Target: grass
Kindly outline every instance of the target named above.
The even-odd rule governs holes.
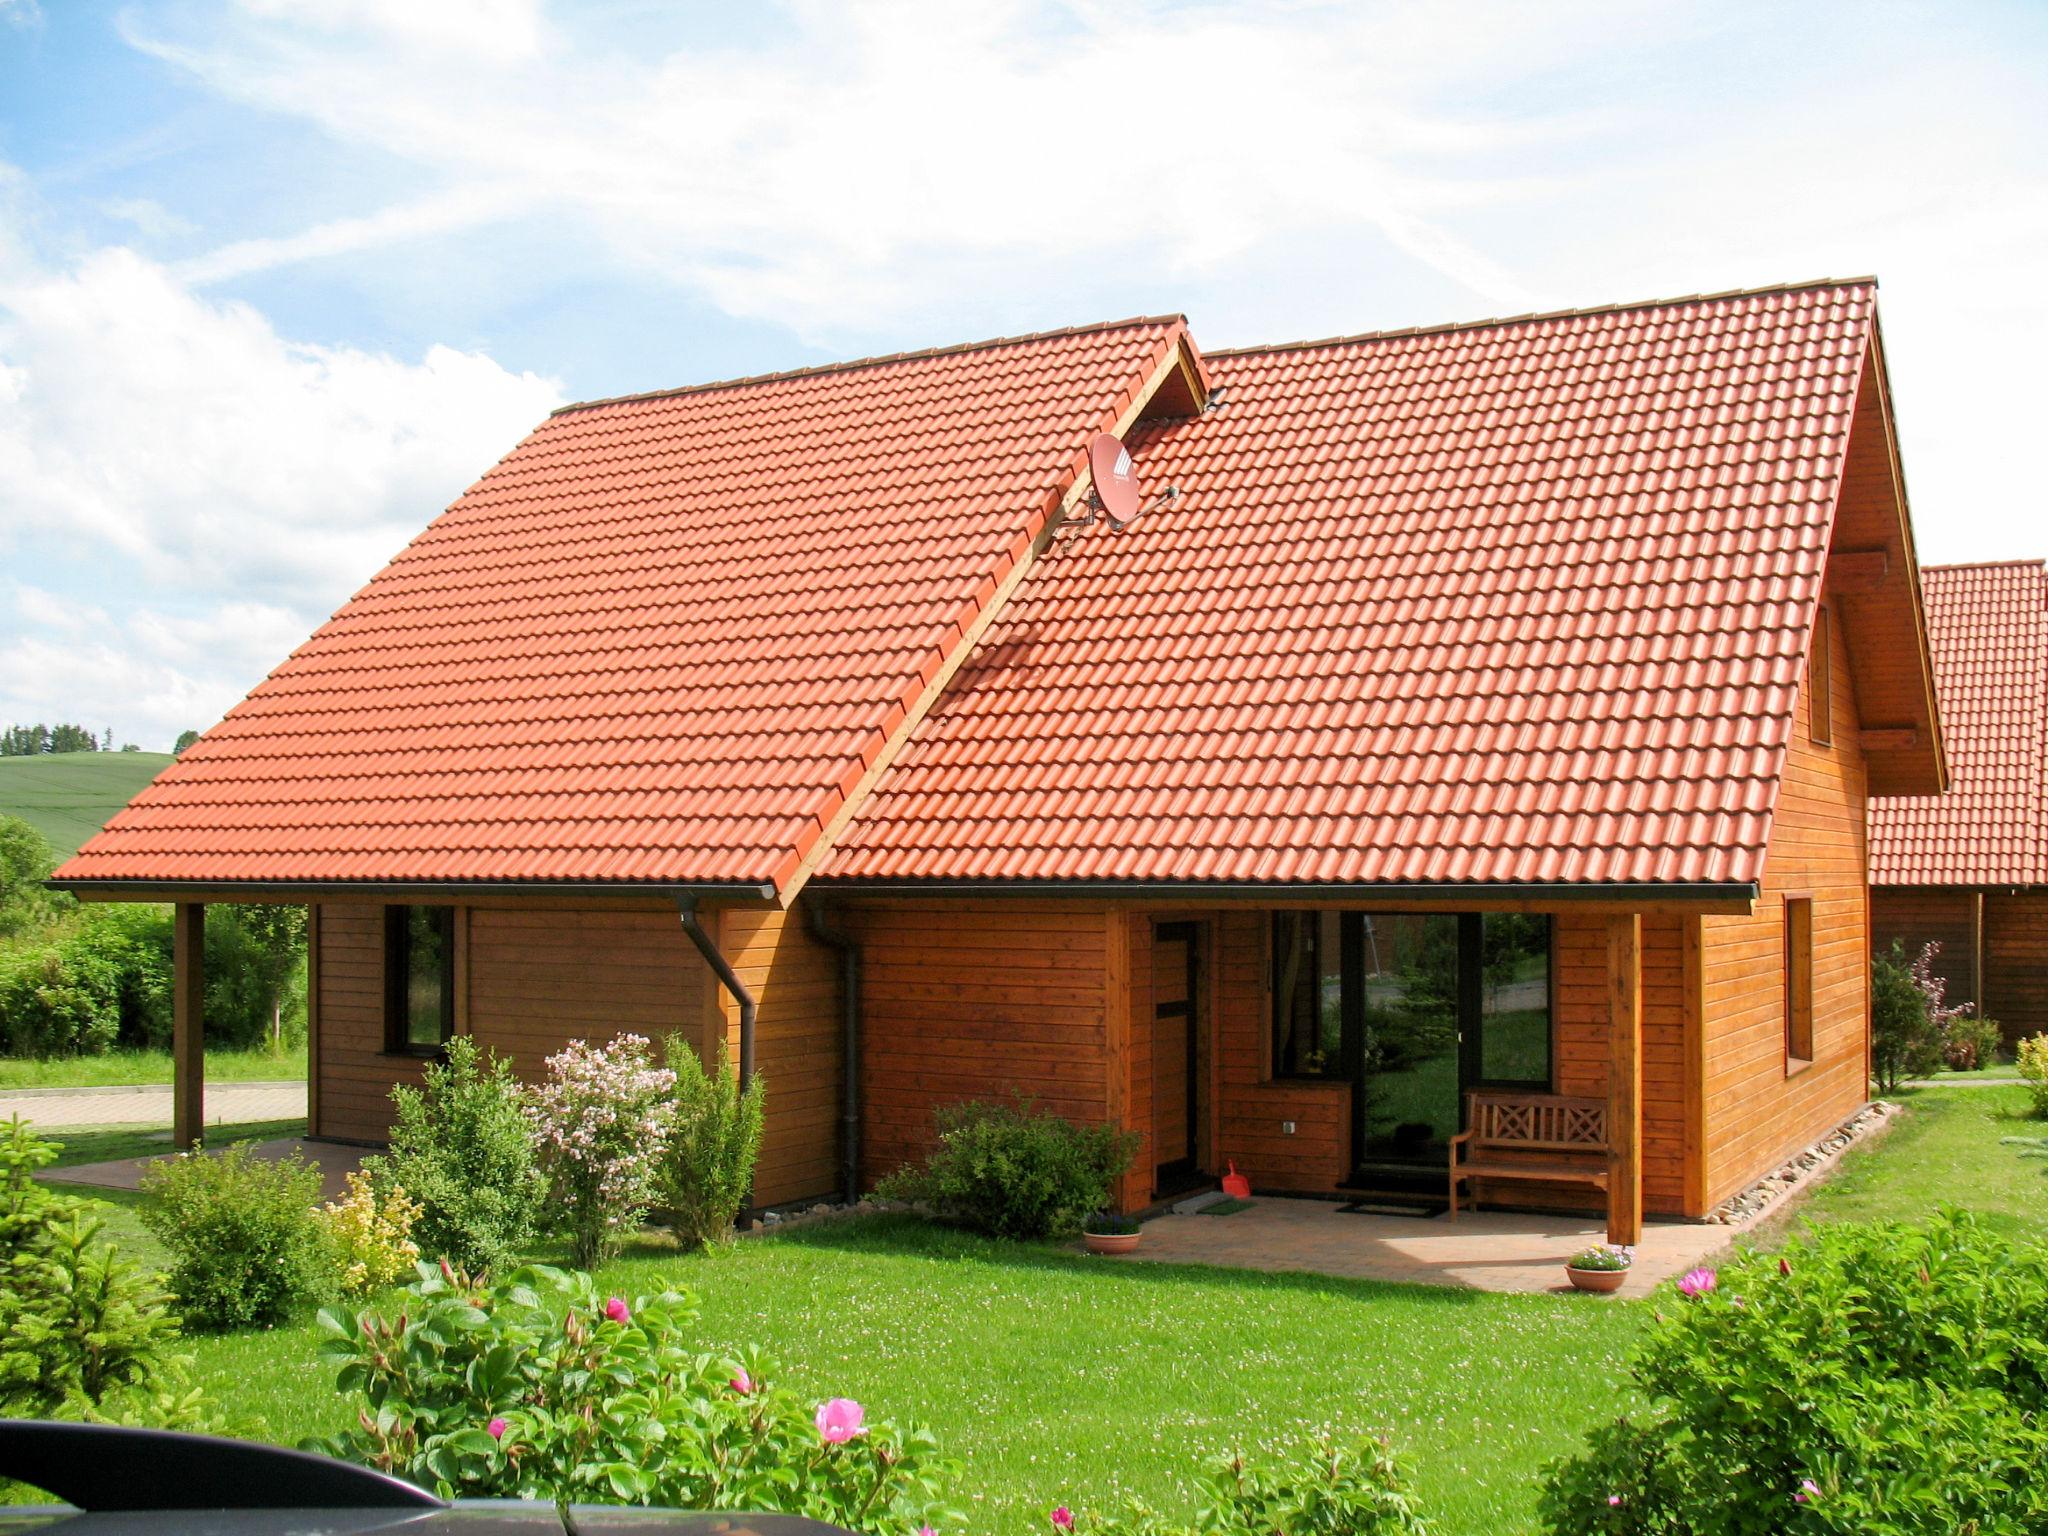
[[[41,1060],[0,1058],[0,1092],[22,1089],[171,1084],[173,1066],[168,1051],[119,1050],[102,1055]],[[204,1070],[207,1083],[306,1080],[307,1057],[304,1045],[273,1052],[265,1048],[208,1051]]]
[[[27,757],[0,757],[0,815],[15,815],[31,823],[49,843],[60,861],[68,857],[174,759],[168,753],[78,752]]]
[[[94,1127],[37,1127],[35,1134],[60,1146],[59,1156],[51,1166],[61,1168],[134,1157],[157,1156],[172,1150],[169,1131],[157,1126],[122,1125]],[[215,1150],[239,1141],[260,1141],[305,1136],[307,1123],[301,1118],[207,1127],[205,1146]],[[77,1186],[66,1186],[72,1193],[80,1192]]]
[[[1760,1233],[1760,1240],[1774,1240],[1801,1220],[1920,1220],[1944,1201],[1962,1204],[1978,1214],[1988,1228],[2012,1238],[2036,1242],[2048,1240],[2048,1163],[2021,1157],[2019,1148],[2002,1144],[2002,1137],[2048,1135],[2048,1123],[2030,1118],[2028,1093],[2024,1087],[1955,1085],[1901,1090],[1896,1097],[1904,1108],[1883,1136],[1849,1151],[1832,1177]]]

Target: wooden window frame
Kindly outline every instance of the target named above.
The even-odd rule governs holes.
[[[389,905],[384,910],[384,1055],[438,1059],[455,1032],[455,909],[451,906],[429,906]],[[411,1040],[409,1027],[410,917],[416,909],[434,913],[441,930],[440,1038],[430,1045]]]
[[[1785,1060],[1787,1076],[1808,1069],[1816,1058],[1814,1028],[1813,898],[1809,893],[1793,892],[1783,898],[1782,929],[1782,956]]]
[[[1832,625],[1830,610],[1824,602],[1816,606],[1808,667],[1809,742],[1818,746],[1833,746]]]

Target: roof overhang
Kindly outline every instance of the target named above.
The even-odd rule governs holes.
[[[84,879],[45,881],[50,888],[66,891],[83,901],[166,902],[222,904],[306,904],[325,901],[372,901],[393,904],[449,904],[474,901],[529,901],[542,905],[565,898],[670,904],[679,899],[727,902],[774,902],[777,888],[767,883],[730,883],[683,885],[612,882],[321,882],[281,881],[170,882],[145,880]]]
[[[1683,911],[1695,913],[1749,915],[1761,893],[1755,882],[1699,883],[1533,883],[1325,884],[1179,881],[937,880],[861,880],[818,877],[811,885],[818,894],[850,897],[957,896],[1017,898],[1097,898],[1110,901],[1180,906],[1227,904],[1281,907],[1298,904],[1339,905],[1363,909],[1524,910],[1569,906],[1632,911]]]

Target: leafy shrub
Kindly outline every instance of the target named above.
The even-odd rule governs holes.
[[[2039,1531],[2048,1519],[2048,1350],[2048,1253],[1995,1238],[1964,1213],[1946,1209],[1922,1229],[1889,1224],[1822,1227],[1789,1245],[1782,1258],[1747,1253],[1721,1271],[1716,1285],[1677,1303],[1650,1331],[1630,1365],[1634,1383],[1653,1404],[1646,1414],[1594,1431],[1586,1453],[1551,1467],[1540,1508],[1552,1532],[1620,1536],[1765,1536],[1791,1528],[1868,1536],[1942,1536]]]
[[[1192,1521],[1164,1518],[1141,1502],[1132,1499],[1120,1514],[1075,1519],[1062,1508],[1054,1511],[1054,1527],[1103,1536],[1304,1536],[1427,1536],[1431,1528],[1422,1517],[1404,1471],[1385,1439],[1370,1438],[1347,1445],[1326,1434],[1308,1443],[1293,1459],[1276,1468],[1266,1468],[1238,1453],[1214,1458],[1198,1481],[1198,1509]]]
[[[302,1302],[321,1298],[332,1290],[332,1260],[313,1208],[321,1192],[320,1172],[296,1154],[279,1162],[264,1160],[245,1142],[218,1154],[187,1152],[155,1164],[142,1176],[141,1189],[153,1198],[142,1214],[145,1224],[174,1255],[169,1282],[187,1326],[210,1329],[273,1324],[283,1320]]]
[[[83,1202],[54,1194],[35,1182],[33,1174],[55,1158],[58,1149],[15,1116],[0,1140],[0,1416],[111,1416],[165,1424],[190,1416],[168,1411],[143,1413],[152,1391],[176,1377],[181,1361],[171,1353],[179,1335],[157,1276],[146,1273],[99,1239],[102,1225],[86,1216]]]
[[[2016,1064],[2019,1075],[2027,1084],[2032,1101],[2033,1114],[2039,1118],[2048,1118],[2048,1034],[2038,1034],[2018,1042]]]
[[[683,1036],[671,1036],[667,1044],[667,1062],[674,1079],[672,1123],[659,1183],[659,1195],[679,1244],[693,1250],[727,1237],[749,1190],[763,1135],[765,1086],[758,1073],[742,1095],[727,1049],[722,1043],[715,1072],[706,1073],[696,1051]]]
[[[867,1422],[860,1407],[841,1398],[813,1406],[778,1386],[759,1358],[721,1358],[692,1348],[693,1301],[683,1294],[601,1301],[590,1277],[536,1265],[489,1284],[424,1264],[397,1318],[322,1312],[323,1356],[339,1363],[339,1388],[358,1402],[356,1428],[310,1447],[405,1477],[445,1495],[783,1512],[896,1536],[956,1518],[941,1505],[943,1483],[957,1473],[924,1430]]]
[[[47,925],[72,904],[71,896],[49,890],[42,884],[57,862],[48,843],[32,825],[17,816],[0,816],[0,937],[16,937]]]
[[[1914,979],[1915,962],[1909,962],[1899,941],[1895,940],[1888,953],[1873,955],[1871,977],[1871,1042],[1873,1069],[1881,1092],[1892,1092],[1907,1078],[1928,1075],[1940,1066],[1940,1035],[1930,1016],[1926,996]]]
[[[523,1106],[523,1092],[508,1064],[480,1050],[470,1038],[458,1035],[447,1043],[445,1061],[427,1065],[419,1090],[402,1084],[391,1091],[397,1114],[387,1151],[362,1163],[381,1200],[400,1189],[420,1207],[410,1235],[427,1258],[443,1258],[469,1271],[506,1268],[533,1238],[543,1187]]]
[[[1950,1022],[1944,1034],[1940,1048],[1944,1064],[1953,1071],[1973,1071],[1993,1062],[2002,1043],[2002,1033],[1996,1021],[1972,1015],[1960,1015]]]
[[[937,1111],[938,1145],[922,1168],[906,1169],[883,1181],[878,1191],[886,1197],[923,1202],[944,1216],[993,1235],[1017,1238],[1072,1236],[1089,1213],[1108,1205],[1115,1182],[1128,1167],[1137,1148],[1137,1136],[1109,1126],[1079,1126],[1051,1113],[1036,1112],[1022,1099],[1007,1103],[971,1102]]]
[[[36,1058],[99,1054],[111,1048],[119,1036],[120,975],[100,957],[59,942],[16,949],[0,959],[0,1022],[8,1055]]]
[[[673,1072],[650,1065],[647,1038],[626,1033],[599,1047],[577,1040],[547,1060],[548,1078],[529,1095],[528,1110],[549,1192],[546,1208],[553,1232],[567,1238],[577,1264],[588,1269],[616,1252],[626,1234],[640,1223],[656,1195],[672,1119]]]
[[[388,1287],[413,1272],[420,1251],[409,1235],[421,1209],[397,1184],[379,1194],[369,1175],[359,1170],[346,1175],[343,1199],[322,1206],[318,1218],[332,1256],[339,1269],[341,1287],[347,1293],[363,1293]]]

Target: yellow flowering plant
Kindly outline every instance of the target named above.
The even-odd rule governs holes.
[[[334,1251],[343,1289],[355,1295],[388,1287],[413,1274],[420,1251],[409,1235],[422,1208],[395,1185],[380,1198],[368,1174],[359,1171],[348,1174],[342,1199],[322,1206],[319,1221]]]

